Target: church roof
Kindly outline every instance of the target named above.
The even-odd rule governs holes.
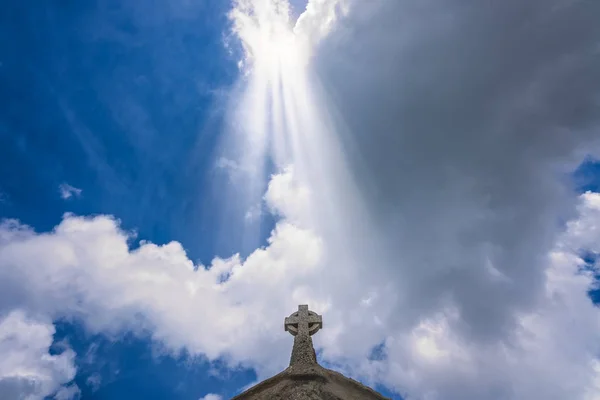
[[[289,367],[280,373],[254,386],[230,400],[284,400],[316,400],[320,399],[333,400],[390,400],[372,389],[335,371],[325,368],[318,364],[311,337],[315,333],[322,327],[322,317],[309,310],[307,305],[300,305],[299,310],[285,319],[284,328],[294,336],[294,344]]]

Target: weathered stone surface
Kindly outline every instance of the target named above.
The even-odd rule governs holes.
[[[323,327],[321,316],[309,310],[307,305],[300,305],[298,311],[286,318],[284,322],[284,329],[294,335],[294,344],[290,361],[290,366],[282,372],[262,382],[233,398],[232,400],[264,400],[268,399],[305,400],[383,400],[388,399],[373,390],[337,372],[324,368],[318,364],[311,336]]]
[[[294,336],[294,343],[290,360],[290,366],[301,364],[313,364],[317,363],[316,354],[313,345],[311,336],[317,332],[323,325],[321,316],[309,310],[308,305],[299,305],[298,311],[285,318],[284,323],[284,330],[288,332]]]
[[[339,373],[325,368],[317,364],[308,366],[291,366],[277,375],[262,382],[233,398],[232,400],[265,400],[269,399],[276,400],[365,400],[390,400],[356,381],[346,377]]]

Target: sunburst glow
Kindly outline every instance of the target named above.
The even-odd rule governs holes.
[[[285,0],[263,0],[245,1],[239,0],[231,13],[234,29],[243,46],[244,58],[240,64],[244,71],[244,78],[239,101],[232,106],[234,123],[230,134],[235,136],[237,160],[247,174],[245,195],[259,202],[266,182],[268,162],[272,161],[276,169],[293,168],[295,179],[310,190],[312,202],[319,205],[312,214],[315,226],[319,225],[321,233],[332,232],[344,232],[344,224],[355,223],[361,214],[359,197],[350,178],[343,154],[340,136],[344,133],[343,122],[333,119],[332,107],[311,67],[311,50],[326,33],[335,16],[336,9],[332,8],[330,13],[319,13],[323,21],[312,20],[314,4],[310,3],[308,8],[293,25],[290,16],[290,4]],[[347,215],[352,215],[354,222],[350,222]]]

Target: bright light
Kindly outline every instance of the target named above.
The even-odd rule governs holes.
[[[229,148],[238,157],[235,161],[239,171],[250,171],[244,179],[239,181],[235,188],[238,193],[228,196],[248,203],[248,209],[261,202],[268,177],[268,167],[271,161],[279,172],[293,165],[294,179],[308,190],[311,210],[303,222],[328,241],[330,249],[339,245],[338,253],[347,254],[348,262],[361,263],[356,258],[369,258],[365,238],[353,234],[357,225],[365,232],[370,225],[365,215],[361,197],[350,175],[340,138],[346,132],[342,121],[334,120],[335,112],[311,66],[311,52],[334,26],[338,5],[342,0],[310,0],[305,11],[293,25],[291,20],[288,0],[238,0],[230,15],[235,33],[242,43],[245,53],[241,65],[244,72],[240,90],[232,103],[230,119],[234,121],[229,132]],[[351,254],[342,248],[361,248],[361,255]],[[370,239],[375,240],[374,232]]]

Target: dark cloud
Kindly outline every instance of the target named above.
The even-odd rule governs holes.
[[[397,316],[397,324],[408,326],[439,309],[441,304],[453,304],[462,316],[455,325],[466,338],[480,343],[506,339],[519,311],[528,310],[538,296],[543,283],[547,252],[559,230],[559,218],[570,217],[575,198],[567,175],[586,154],[596,152],[600,117],[600,2],[590,1],[520,1],[484,2],[431,0],[379,2],[354,1],[326,40],[322,42],[315,57],[316,73],[347,128],[341,131],[356,176],[378,226],[383,227],[394,259],[392,269],[398,281],[403,313]]]

